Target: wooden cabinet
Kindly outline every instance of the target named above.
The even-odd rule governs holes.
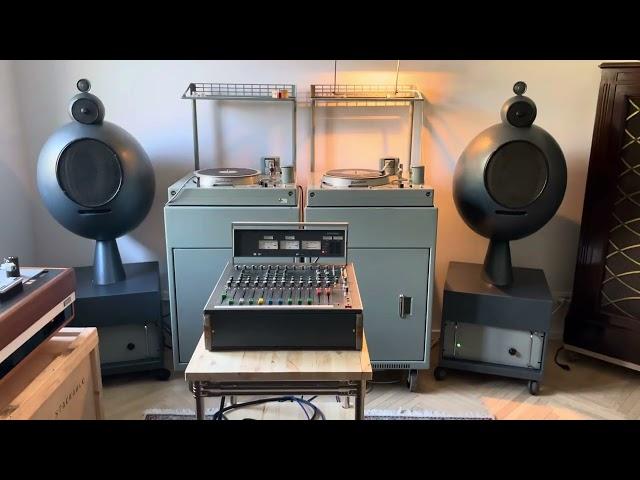
[[[0,381],[0,420],[38,419],[53,420],[71,420],[88,419],[95,420],[104,418],[101,401],[102,389],[97,329],[93,328],[63,328],[35,349]]]
[[[589,165],[572,301],[565,324],[564,341],[568,348],[640,370],[640,62],[627,63],[606,63],[601,65],[602,73]]]

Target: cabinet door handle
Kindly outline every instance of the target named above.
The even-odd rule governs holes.
[[[411,314],[412,301],[412,297],[406,296],[402,294],[399,297],[399,314],[401,318],[405,318]]]
[[[148,335],[149,337],[148,327],[146,323],[144,326],[145,330],[145,334],[146,352],[146,356],[148,357],[150,356],[149,351],[149,342]]]

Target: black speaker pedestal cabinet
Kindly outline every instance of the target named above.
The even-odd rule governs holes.
[[[589,165],[572,299],[565,323],[564,340],[566,348],[640,371],[640,62],[601,64],[602,72]]]
[[[126,279],[110,285],[95,285],[93,267],[76,267],[75,271],[77,283],[76,298],[76,316],[72,326],[96,326],[98,330],[102,375],[140,371],[153,371],[158,373],[160,377],[168,376],[168,371],[163,368],[163,338],[159,268],[158,261],[124,264]]]
[[[437,380],[443,379],[448,368],[529,380],[529,393],[537,394],[542,377],[552,310],[552,298],[543,270],[513,267],[513,282],[507,287],[498,287],[483,280],[483,266],[479,264],[458,262],[450,262],[444,288],[439,364],[434,373]]]

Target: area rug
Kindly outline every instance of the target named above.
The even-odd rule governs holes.
[[[393,410],[386,410],[372,409],[370,410],[365,410],[365,420],[493,420],[496,418],[485,413],[477,412],[469,412],[450,414],[446,412],[422,410],[407,410],[403,409]],[[195,411],[187,409],[149,409],[144,412],[144,420],[195,420]],[[207,409],[205,412],[205,419],[211,420],[217,409]]]

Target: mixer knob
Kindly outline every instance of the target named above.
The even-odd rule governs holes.
[[[307,304],[311,305],[313,302],[313,301],[312,297],[308,297],[307,302]]]
[[[253,305],[254,301],[253,303],[253,299],[249,299],[249,305]]]
[[[278,299],[278,304],[281,305],[283,304],[283,299],[279,298],[281,299]]]
[[[264,298],[260,297],[262,298],[259,298],[257,303],[259,304],[257,305],[263,305],[264,303]]]
[[[289,298],[287,303],[289,304],[287,305],[292,305],[293,302],[291,298]]]
[[[239,305],[243,305],[244,303],[244,298],[240,298],[239,301]]]
[[[229,305],[233,305],[234,304],[234,300],[233,299],[229,299],[228,303]]]
[[[298,299],[297,303],[299,304],[297,305],[301,305],[302,303],[302,299]]]
[[[269,299],[268,302],[269,305],[272,305],[273,304],[273,300],[271,299]]]

